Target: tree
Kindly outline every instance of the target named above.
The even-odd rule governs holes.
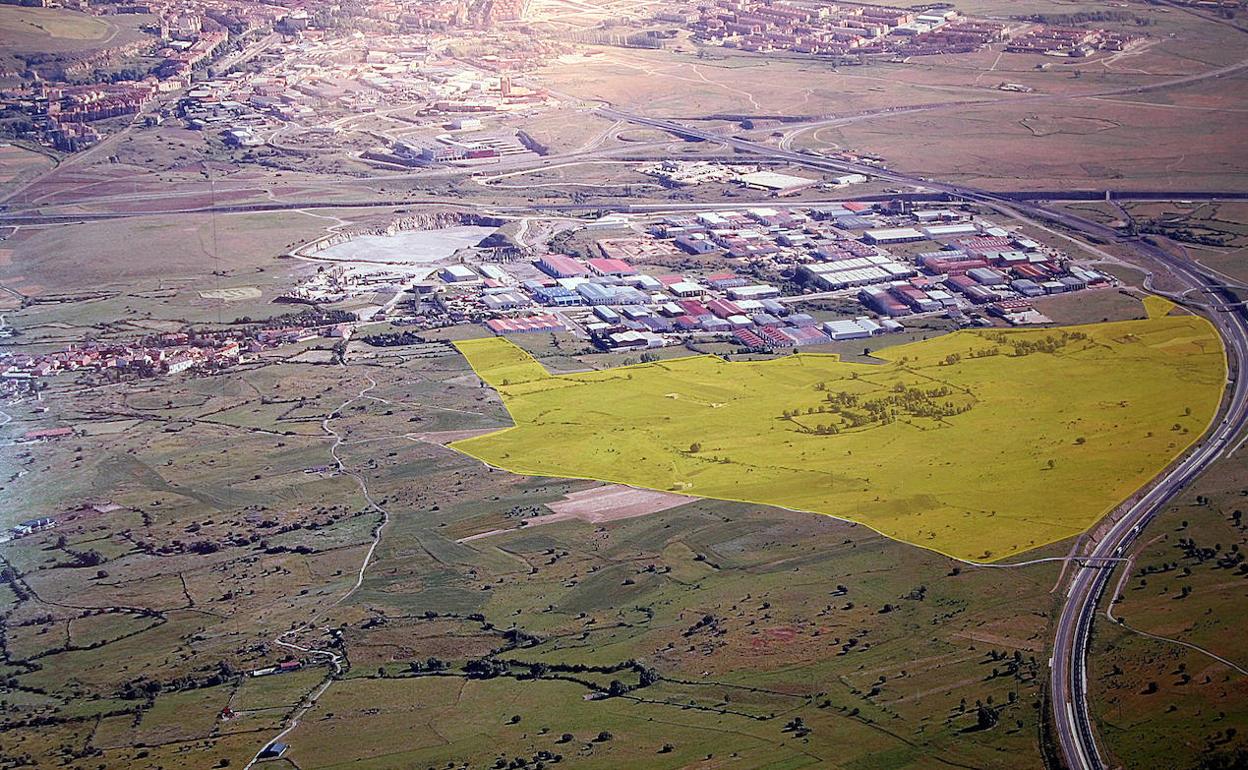
[[[607,742],[613,740],[613,735],[608,731],[603,730],[599,732],[595,740],[598,742]]]
[[[689,447],[689,453],[694,454],[699,453],[702,448],[700,442],[693,442]]]
[[[977,710],[977,728],[981,730],[990,729],[996,725],[999,717],[996,711],[987,705],[980,705]]]

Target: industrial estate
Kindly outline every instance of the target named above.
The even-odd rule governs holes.
[[[976,768],[1218,770],[1248,767],[1248,663],[1241,640],[1248,577],[1244,447],[1248,419],[1248,140],[1244,0],[976,0],[908,5],[800,0],[265,0],[0,0],[0,768],[394,770],[417,768]]]

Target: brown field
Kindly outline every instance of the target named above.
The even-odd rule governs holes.
[[[608,485],[569,494],[561,500],[552,502],[546,506],[562,519],[574,518],[591,523],[601,523],[668,510],[690,502],[689,497],[618,485]],[[542,518],[553,520],[548,517],[537,517],[538,520],[530,520],[530,524],[543,523]]]
[[[1243,190],[1248,176],[1248,138],[1239,129],[1243,117],[1234,112],[1208,112],[1201,115],[1205,151],[1194,153],[1189,145],[1191,118],[1182,111],[1130,105],[1119,102],[1079,100],[1032,105],[1007,103],[958,111],[895,116],[818,132],[818,141],[857,151],[881,154],[891,165],[922,176],[954,180],[991,189],[1172,189],[1179,193],[1186,189]],[[923,136],[921,144],[903,141],[913,136]]]
[[[1199,762],[1225,761],[1244,748],[1243,726],[1248,715],[1248,663],[1242,640],[1242,607],[1248,591],[1245,570],[1228,564],[1248,545],[1248,533],[1239,514],[1248,480],[1248,467],[1236,456],[1215,466],[1182,495],[1148,528],[1128,563],[1112,577],[1098,616],[1088,675],[1090,698],[1101,736],[1114,759],[1126,767],[1152,769],[1195,766]],[[1232,661],[1238,670],[1216,660],[1204,651]],[[1108,609],[1121,624],[1109,621],[1104,612]],[[1194,650],[1169,639],[1199,647]]]
[[[46,170],[52,166],[52,161],[47,156],[16,145],[0,143],[0,198],[4,197],[4,191],[15,187],[30,178]]]
[[[165,283],[187,279],[187,290],[214,290],[222,287],[204,269],[207,264],[226,272],[243,270],[259,279],[254,268],[261,265],[276,271],[280,266],[273,261],[299,242],[318,236],[329,222],[295,212],[222,215],[193,214],[141,217],[24,229],[5,243],[13,252],[8,264],[0,267],[0,281],[28,294],[123,287],[134,289],[139,282]],[[136,241],[145,244],[141,252],[134,249]]]

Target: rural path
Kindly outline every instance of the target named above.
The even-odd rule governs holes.
[[[369,398],[368,393],[377,387],[377,382],[370,376],[366,376],[369,384],[363,388],[353,397],[345,401],[322,421],[322,429],[335,439],[330,448],[329,453],[339,472],[352,478],[370,507],[381,515],[380,523],[374,528],[371,543],[358,572],[355,582],[334,604],[340,604],[361,587],[367,568],[371,563],[381,539],[383,531],[389,523],[389,512],[372,497],[362,474],[348,468],[337,451],[345,442],[345,438],[331,427],[330,423],[335,417],[341,415],[342,410],[359,400]]]
[[[1231,668],[1242,675],[1248,676],[1248,670],[1238,664],[1196,644],[1173,638],[1151,633],[1131,626],[1123,618],[1113,615],[1115,597],[1121,596],[1125,583],[1131,578],[1137,552],[1128,559],[1104,613],[1106,618],[1112,623],[1141,636],[1155,640],[1181,646],[1195,651]],[[1146,545],[1150,545],[1158,539],[1155,538]]]
[[[331,426],[331,422],[353,403],[365,398],[378,384],[371,376],[367,376],[368,384],[355,395],[347,399],[323,419],[321,425],[324,432],[334,438],[329,453],[338,471],[354,479],[369,506],[381,515],[381,520],[373,530],[371,541],[352,586],[330,606],[339,605],[357,591],[362,585],[367,569],[371,564],[385,528],[390,522],[389,512],[373,498],[363,475],[349,468],[337,451],[345,444],[345,437]],[[243,769],[248,770],[261,760],[261,756],[268,747],[292,732],[298,725],[301,718],[310,710],[337,679],[342,670],[342,656],[331,650],[302,646],[286,640],[288,636],[313,627],[306,624],[282,633],[274,639],[274,644],[307,656],[324,658],[332,668],[332,672],[301,700],[285,726],[275,735],[264,743]]]
[[[286,641],[285,637],[295,633],[303,628],[290,629],[274,640],[274,644],[308,656],[318,656],[325,657],[333,669],[333,673],[327,677],[312,691],[300,701],[285,727],[261,747],[243,769],[248,770],[261,760],[261,755],[272,744],[280,741],[297,727],[301,718],[315,705],[321,696],[327,691],[341,671],[341,656],[333,651],[306,647]]]

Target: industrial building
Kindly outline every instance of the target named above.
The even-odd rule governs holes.
[[[481,277],[470,268],[464,265],[457,264],[443,267],[439,272],[439,276],[447,283],[453,283],[475,281]]]
[[[831,291],[892,281],[916,275],[916,271],[911,267],[895,261],[887,257],[877,255],[801,266],[799,273],[807,281],[820,289]]]
[[[863,241],[872,244],[891,244],[911,242],[926,240],[926,236],[918,230],[912,227],[899,227],[895,228],[868,229],[863,235]]]
[[[574,258],[563,255],[553,254],[543,255],[536,263],[536,267],[554,278],[566,278],[587,276],[588,272],[586,267]]]
[[[878,323],[867,317],[863,316],[855,319],[849,319],[829,321],[823,324],[824,331],[834,341],[840,341],[865,338],[884,333],[884,328]]]
[[[769,191],[778,196],[792,195],[818,184],[818,180],[769,171],[758,171],[738,176],[737,182],[748,188]]]
[[[486,322],[486,326],[496,334],[501,335],[520,333],[547,332],[562,331],[566,329],[564,323],[555,314],[544,314],[521,318],[511,319],[491,319]]]

